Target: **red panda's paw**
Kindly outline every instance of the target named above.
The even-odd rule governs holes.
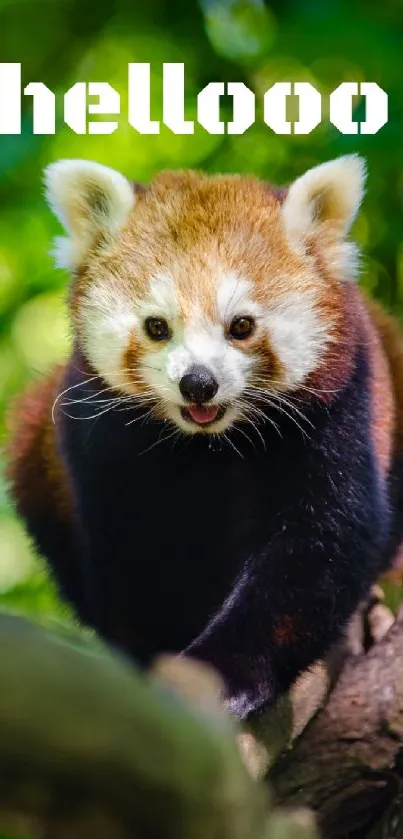
[[[203,644],[194,643],[188,649],[184,654],[212,666],[221,678],[223,686],[222,700],[226,709],[240,721],[262,712],[276,701],[280,692],[275,675],[268,658],[256,660],[252,655],[243,654],[226,656],[223,652],[216,650],[212,644],[209,649]]]

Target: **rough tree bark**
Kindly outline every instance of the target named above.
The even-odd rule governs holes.
[[[327,667],[320,667],[300,681],[293,693],[268,715],[250,727],[256,744],[255,774],[265,777],[270,784],[276,805],[305,806],[315,810],[321,834],[329,839],[401,839],[403,835],[403,609],[394,620],[391,613],[379,603],[371,604],[369,633],[367,615],[363,623],[359,615],[351,627],[350,642],[341,658],[330,660]],[[307,706],[304,699],[308,695],[317,706],[307,724]]]

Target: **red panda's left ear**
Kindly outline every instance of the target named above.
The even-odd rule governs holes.
[[[340,244],[348,233],[358,211],[363,197],[366,175],[365,161],[357,155],[348,155],[312,168],[299,178],[289,188],[282,209],[285,228],[290,245],[300,251],[309,237],[316,236],[323,236],[328,244],[332,242]]]

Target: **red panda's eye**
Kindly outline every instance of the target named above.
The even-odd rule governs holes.
[[[156,341],[167,340],[170,336],[170,332],[168,324],[164,319],[150,317],[145,320],[145,328],[148,335],[151,339]]]
[[[247,317],[236,317],[232,322],[230,326],[229,332],[230,336],[238,340],[246,339],[251,335],[254,329],[255,325],[253,318]]]

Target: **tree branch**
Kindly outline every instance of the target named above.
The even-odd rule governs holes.
[[[268,776],[277,803],[289,806],[309,806],[316,811],[323,834],[327,837],[366,836],[377,821],[381,821],[379,829],[385,831],[388,822],[388,832],[378,834],[390,838],[403,836],[402,791],[400,779],[403,767],[403,617],[401,614],[385,637],[373,646],[368,652],[349,656],[339,678],[324,707],[309,724],[290,750],[270,770]]]
[[[240,731],[221,705],[221,681],[207,668],[185,659],[161,658],[150,674],[140,675],[126,659],[81,636],[58,637],[19,618],[0,615],[0,820],[34,839],[181,839],[314,839],[315,833],[310,808],[316,812],[323,835],[329,839],[400,839],[403,833],[403,615],[390,627],[392,616],[377,602],[371,608],[371,640],[360,615],[351,624],[349,643],[301,678],[289,695],[270,711]],[[291,808],[291,816],[280,811],[283,807]],[[273,799],[269,807],[268,785]]]

